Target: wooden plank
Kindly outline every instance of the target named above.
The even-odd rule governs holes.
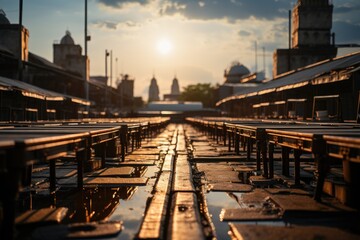
[[[180,240],[181,239],[206,239],[203,231],[203,227],[201,223],[199,211],[198,209],[196,196],[194,193],[182,192],[176,192],[173,196],[172,208],[173,210],[172,215],[170,219],[168,230],[168,239]]]
[[[162,168],[161,170],[164,171],[173,171],[174,161],[174,155],[170,154],[167,154],[165,157]]]
[[[284,217],[304,217],[308,216],[319,217],[337,215],[347,214],[351,214],[352,210],[344,207],[342,209],[337,206],[333,206],[329,204],[325,204],[315,201],[312,197],[304,195],[290,195],[292,196],[284,195],[270,195],[265,201],[273,203],[277,205],[282,209]],[[347,209],[349,211],[343,211]]]
[[[137,161],[154,160],[158,160],[159,158],[159,153],[155,154],[149,155],[134,155],[132,154],[128,155],[125,157],[125,161]]]
[[[84,186],[97,185],[97,186],[108,187],[128,186],[144,186],[147,184],[148,178],[141,177],[139,178],[123,178],[115,177],[117,178],[111,177],[92,177],[88,178],[84,178]]]
[[[192,172],[191,167],[188,162],[187,160],[187,156],[185,155],[178,155],[176,162],[175,169],[174,178],[173,191],[187,191],[191,192],[195,191],[194,184],[193,186],[192,179]]]
[[[256,186],[262,187],[263,186],[271,186],[275,184],[276,183],[273,179],[269,179],[262,176],[250,176],[249,179],[250,183]]]
[[[229,161],[248,161],[246,157],[236,156],[220,156],[220,153],[215,154],[213,153],[214,154],[210,154],[207,156],[199,156],[195,154],[191,161],[198,162],[212,162]]]
[[[250,184],[232,183],[211,183],[213,184],[209,184],[208,188],[210,191],[214,191],[231,192],[250,192],[253,190],[253,186],[249,185]]]
[[[170,190],[172,172],[162,172],[159,177],[154,189],[155,192],[149,204],[142,222],[139,232],[137,236],[138,239],[163,239],[165,224],[166,214],[168,206]]]
[[[135,169],[136,168],[131,167],[123,166],[121,167],[115,167],[102,169],[95,171],[92,172],[86,175],[86,177],[123,177],[125,176],[130,177],[130,175],[134,173]]]
[[[77,173],[77,171],[76,167],[69,168],[57,167],[56,168],[56,177],[57,179],[66,178],[73,176]],[[45,170],[33,172],[32,175],[32,177],[37,178],[49,178],[50,174],[49,168],[46,168]]]
[[[129,161],[121,162],[117,165],[124,166],[135,166],[133,167],[142,166],[151,166],[155,165],[156,162],[153,160],[143,160],[139,161]]]
[[[159,149],[151,149],[145,148],[143,149],[138,149],[131,152],[131,155],[157,155],[161,152],[160,151]]]
[[[341,239],[354,240],[359,239],[359,235],[352,234],[342,230],[336,228],[315,226],[297,226],[283,227],[275,226],[257,225],[235,224],[229,224],[230,228],[232,239],[245,240],[255,240],[262,239],[273,240],[284,239],[293,240],[300,239],[304,240],[325,239]]]
[[[198,170],[198,171],[209,172],[214,172],[214,171],[219,173],[220,172],[224,172],[224,171],[228,172],[233,171],[233,167],[231,166],[226,162],[220,162],[218,163],[197,163],[196,166]]]
[[[226,182],[239,183],[243,182],[239,179],[239,176],[237,172],[231,171],[223,171],[219,172],[215,171],[209,171],[205,172],[205,177],[209,184],[210,183],[215,183]]]
[[[35,210],[31,210],[27,211],[16,218],[15,223],[18,225],[28,225],[39,224],[37,225],[51,224],[60,223],[65,217],[68,211],[68,208],[62,207],[58,207],[60,208],[44,208]]]
[[[262,208],[240,208],[236,209],[223,209],[220,214],[220,220],[223,221],[267,221],[271,220],[272,221],[281,219],[281,214],[280,216],[279,211],[274,211],[273,213],[268,211],[264,211],[264,209]]]

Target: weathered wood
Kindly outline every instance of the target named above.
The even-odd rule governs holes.
[[[184,239],[205,239],[205,237],[202,226],[197,205],[197,201],[195,193],[182,192],[178,192],[173,195],[172,207],[173,211],[170,220],[170,224],[168,228],[168,239],[177,239],[175,240]]]
[[[174,192],[179,191],[191,191],[189,192],[195,191],[194,184],[193,186],[192,179],[192,172],[191,167],[188,162],[187,160],[187,156],[185,155],[178,155],[176,162],[175,169],[174,177],[173,190]]]
[[[253,186],[249,185],[249,184],[231,183],[211,183],[213,184],[209,184],[208,189],[210,191],[214,191],[231,192],[250,192],[253,190]]]
[[[270,195],[267,200],[268,202],[272,202],[279,206],[282,209],[284,217],[305,217],[310,215],[314,217],[320,217],[340,214],[344,214],[351,213],[351,209],[346,209],[345,206],[342,210],[339,206],[335,206],[327,204],[320,203],[314,200],[312,197],[304,195],[291,195],[291,197],[284,195]],[[343,210],[348,210],[348,212]]]
[[[57,179],[66,178],[73,176],[77,173],[77,170],[75,165],[74,167],[70,168],[69,167],[65,168],[61,167],[56,167],[56,177]],[[47,168],[41,171],[37,171],[32,173],[32,177],[37,178],[49,178],[50,174],[49,168]]]
[[[143,149],[138,149],[131,152],[131,155],[155,155],[159,154],[160,150],[158,149],[153,149],[145,148]]]
[[[165,222],[167,208],[168,206],[170,190],[172,173],[168,171],[169,172],[162,172],[159,177],[154,189],[154,194],[149,204],[139,231],[137,237],[139,239],[162,239],[164,234]]]
[[[226,182],[239,183],[243,182],[239,179],[239,176],[237,172],[231,171],[224,171],[220,172],[212,171],[207,171],[209,172],[205,172],[205,177],[209,184],[210,183],[215,183]]]
[[[94,171],[88,174],[86,174],[86,177],[123,177],[125,176],[130,177],[130,175],[134,173],[135,169],[136,168],[123,166],[124,167],[117,167],[101,169],[96,171]]]
[[[123,162],[122,162],[117,165],[124,166],[150,166],[155,165],[155,161],[153,160],[146,160],[130,161],[131,160]]]
[[[264,209],[260,208],[239,208],[237,209],[223,209],[220,214],[220,220],[223,221],[267,221],[271,220],[272,221],[281,219],[281,215],[277,211],[273,212],[265,211]]]
[[[58,207],[60,208],[44,208],[36,210],[31,210],[27,211],[16,218],[15,223],[18,225],[27,225],[32,224],[30,225],[36,224],[40,225],[60,223],[65,217],[68,211],[68,208],[62,207]]]
[[[142,154],[137,155],[133,154],[127,155],[125,158],[125,162],[128,161],[137,161],[154,160],[158,160],[159,158],[159,153],[155,154],[147,155],[140,155]]]
[[[282,227],[274,226],[256,225],[234,224],[229,224],[232,237],[232,239],[245,240],[256,240],[260,239],[275,240],[281,239],[294,240],[300,239],[305,240],[324,239],[331,240],[345,239],[350,240],[354,240],[359,239],[359,235],[352,234],[336,228],[327,227],[311,226],[298,226]]]
[[[144,177],[136,178],[123,178],[115,177],[117,178],[111,177],[91,177],[89,178],[84,178],[84,185],[87,186],[93,185],[110,187],[125,186],[145,186],[148,180],[148,178],[142,178]]]
[[[269,179],[262,176],[250,176],[249,179],[250,183],[256,186],[262,187],[263,186],[271,186],[275,184],[275,181],[273,179]]]
[[[246,157],[232,156],[221,156],[220,153],[216,153],[216,152],[212,154],[210,153],[209,152],[207,156],[201,156],[194,154],[194,156],[191,160],[191,161],[198,162],[212,162],[229,161],[247,161],[247,159]]]
[[[165,157],[162,168],[161,170],[164,171],[173,171],[174,161],[174,155],[170,154],[167,154]]]

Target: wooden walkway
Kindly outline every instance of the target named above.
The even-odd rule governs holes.
[[[255,151],[247,152],[247,148],[236,149],[234,145],[229,148],[223,141],[205,131],[188,124],[169,124],[163,130],[126,153],[122,161],[117,158],[105,158],[103,167],[86,173],[82,176],[83,190],[78,190],[77,185],[79,177],[76,164],[68,157],[56,162],[56,188],[50,191],[49,184],[50,167],[45,165],[34,166],[31,186],[20,192],[20,202],[30,201],[26,196],[32,195],[31,204],[35,209],[28,211],[18,209],[16,221],[19,239],[25,239],[25,233],[41,239],[46,239],[47,234],[58,229],[67,234],[74,233],[77,237],[77,231],[85,231],[84,236],[96,236],[102,238],[121,239],[317,239],[360,239],[360,223],[357,210],[348,206],[334,195],[340,194],[341,188],[335,189],[334,185],[344,177],[337,167],[331,173],[331,178],[325,179],[324,190],[321,201],[315,201],[313,197],[315,189],[312,182],[316,168],[311,156],[300,162],[300,184],[294,181],[295,160],[289,160],[289,175],[284,175],[281,158],[284,156],[279,148],[274,149],[274,178],[264,177],[263,170],[258,168],[256,143],[252,144]],[[125,214],[139,215],[137,220],[128,225],[125,218],[116,210],[129,203]],[[83,200],[79,206],[74,206],[71,193]],[[140,213],[134,210],[138,208],[130,203],[144,206]],[[135,225],[130,234],[126,227],[130,225]],[[81,216],[74,223],[71,217],[75,215]],[[43,197],[39,194],[40,190],[47,190]],[[52,226],[42,226],[48,223]],[[141,194],[146,190],[147,194]],[[113,219],[117,221],[107,221]]]

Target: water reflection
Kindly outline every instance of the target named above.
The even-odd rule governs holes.
[[[51,206],[56,207],[66,207],[69,209],[66,217],[63,221],[64,224],[83,222],[104,221],[108,220],[113,221],[123,221],[123,232],[115,239],[133,239],[138,231],[141,224],[146,206],[147,200],[151,195],[159,169],[157,165],[147,167],[143,166],[135,167],[134,174],[130,177],[145,177],[149,178],[148,185],[139,187],[138,186],[110,187],[88,187],[79,192],[76,188],[67,188],[63,187],[59,189],[53,194],[37,194],[31,191],[22,194],[19,204],[22,204],[21,212],[31,209],[38,209]]]
[[[228,235],[229,227],[228,222],[222,222],[219,217],[222,210],[226,208],[230,209],[241,208],[245,208],[249,205],[242,203],[242,197],[244,193],[239,193],[217,192],[210,192],[205,195],[206,199],[209,212],[211,215],[214,226],[216,231],[217,239],[230,239],[230,236]],[[276,226],[285,226],[286,224],[282,221],[241,221],[242,224],[269,225]],[[260,207],[259,203],[254,203],[253,206]]]

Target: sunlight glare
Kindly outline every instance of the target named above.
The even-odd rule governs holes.
[[[167,39],[163,39],[159,41],[157,45],[157,49],[161,54],[166,55],[170,53],[173,47],[171,42]]]

